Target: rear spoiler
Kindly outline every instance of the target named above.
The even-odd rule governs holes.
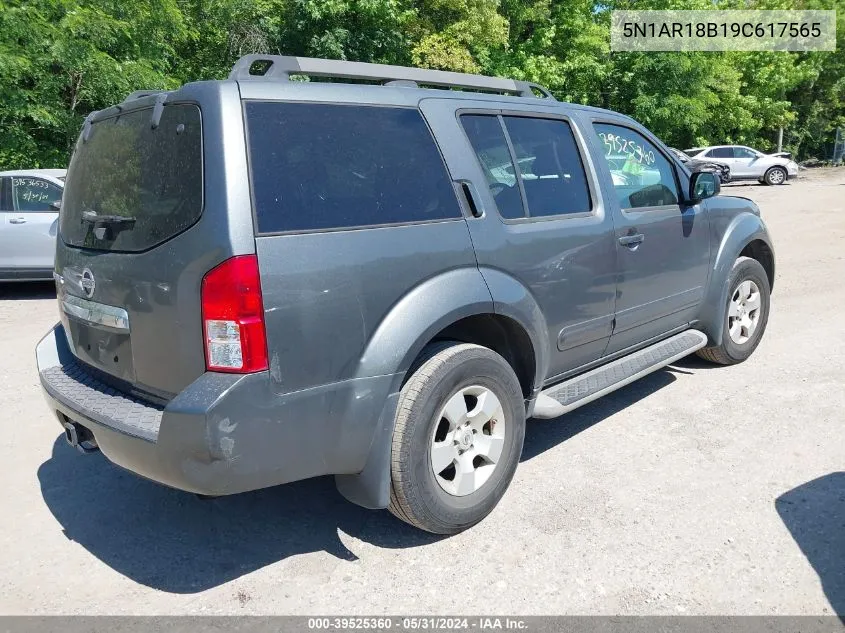
[[[792,153],[788,152],[776,152],[768,155],[775,157],[780,157],[792,160]]]

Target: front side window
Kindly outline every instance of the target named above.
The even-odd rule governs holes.
[[[11,177],[12,193],[14,209],[21,212],[58,212],[51,204],[61,201],[62,189],[56,185],[43,179],[25,176]]]
[[[258,233],[336,229],[459,218],[462,214],[441,157],[419,110],[407,108],[256,101],[245,104],[248,133],[252,187]]]
[[[609,124],[597,123],[594,128],[602,147],[604,157],[610,170],[613,183],[621,209],[625,209],[672,205],[679,204],[678,188],[673,167],[669,160],[649,141],[641,134],[627,127]]]
[[[742,147],[734,147],[734,157],[741,159],[753,159],[757,157],[757,153],[748,148]]]

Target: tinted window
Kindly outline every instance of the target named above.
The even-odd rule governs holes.
[[[534,217],[587,212],[591,211],[591,202],[585,172],[571,128],[567,122],[557,120],[507,116],[503,118],[514,149],[522,179],[527,201],[528,215]]]
[[[152,108],[137,110],[93,124],[87,142],[79,142],[68,172],[60,217],[60,231],[65,242],[71,245],[101,250],[136,251],[145,250],[174,236],[195,223],[202,213],[203,199],[201,123],[199,108],[192,105],[165,105],[158,128],[151,127]],[[108,225],[97,224],[89,220],[97,216],[115,216],[134,219],[134,222],[115,222]]]
[[[62,191],[60,187],[43,179],[25,176],[11,177],[13,201],[13,208],[22,212],[58,212],[49,205],[55,202],[60,202],[62,195]]]
[[[700,154],[703,150],[704,149],[696,148],[692,149],[683,150],[685,154],[690,157],[694,157]]]
[[[481,166],[501,216],[510,219],[525,217],[522,199],[518,184],[514,165],[499,118],[495,116],[481,115],[464,115],[460,119]]]
[[[733,152],[734,158],[749,159],[757,158],[757,154],[751,150],[747,148],[741,147],[734,147]]]
[[[248,130],[253,192],[258,231],[262,233],[338,228],[459,218],[461,213],[444,165],[433,139],[418,110],[405,108],[266,102],[250,102],[245,105]]]
[[[708,157],[717,158],[734,158],[734,153],[733,148],[729,147],[722,147],[718,148],[715,148],[709,151],[707,155]]]
[[[594,128],[602,145],[620,205],[624,209],[678,204],[678,191],[674,170],[669,160],[661,154],[655,146],[639,133],[627,127],[605,124],[595,124]]]

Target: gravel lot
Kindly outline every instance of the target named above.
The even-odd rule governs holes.
[[[81,456],[64,444],[58,425],[42,400],[34,363],[34,345],[56,320],[57,309],[50,285],[0,286],[0,418],[2,425],[0,476],[5,484],[0,535],[0,612],[7,614],[331,614],[820,614],[845,611],[845,289],[845,170],[824,170],[782,187],[731,185],[724,192],[757,200],[777,245],[777,279],[768,331],[754,357],[738,367],[718,369],[689,358],[556,421],[533,421],[529,425],[522,463],[503,502],[483,524],[454,538],[438,538],[415,531],[384,512],[369,512],[343,501],[328,478],[207,502],[139,479],[112,466],[100,455]]]

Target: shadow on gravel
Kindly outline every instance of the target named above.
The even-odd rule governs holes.
[[[358,559],[340,540],[339,530],[358,539],[386,548],[408,548],[431,543],[439,539],[401,522],[386,511],[369,511],[348,502],[336,491],[333,478],[325,477],[254,492],[204,501],[188,493],[176,491],[142,479],[109,463],[101,454],[81,455],[66,445],[62,435],[54,443],[52,457],[38,468],[38,476],[44,501],[62,527],[67,538],[78,543],[111,568],[138,583],[171,593],[193,593],[212,588],[294,555],[323,551],[346,561]]]
[[[825,593],[835,612],[845,624],[845,472],[835,472],[806,483],[780,496],[775,503],[777,511],[796,542],[818,575]]]
[[[530,420],[527,426],[524,446],[521,461],[526,461],[567,440],[616,413],[617,413],[677,380],[671,371],[661,370],[646,376],[589,404],[583,406],[559,418],[547,420]]]
[[[0,300],[34,300],[53,299],[56,297],[55,286],[52,281],[46,281],[42,282],[21,282],[9,283],[0,282]]]
[[[366,542],[385,548],[410,548],[435,542],[441,538],[408,526],[385,511],[368,511],[344,500],[336,490],[332,477],[324,477],[244,494],[203,501],[190,494],[176,491],[140,478],[111,464],[101,454],[81,455],[66,445],[62,435],[54,443],[52,455],[37,471],[43,498],[67,536],[113,569],[139,583],[167,592],[194,593],[215,587],[293,555],[323,551],[346,561],[358,559],[340,540],[339,531]],[[522,460],[529,460],[676,380],[669,371],[659,371],[557,420],[531,421],[528,426]]]

